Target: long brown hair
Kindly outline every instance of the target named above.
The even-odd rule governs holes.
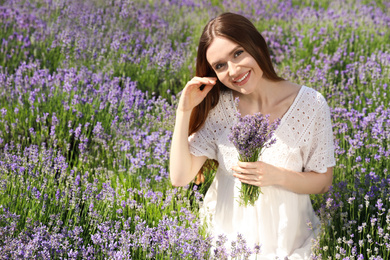
[[[243,16],[232,13],[224,13],[209,21],[205,27],[200,38],[198,47],[196,65],[196,76],[203,77],[217,77],[211,66],[206,59],[206,53],[208,48],[211,44],[215,37],[222,37],[232,41],[244,48],[257,62],[263,73],[263,77],[273,81],[280,81],[285,80],[278,76],[274,70],[267,45],[264,39],[252,22]],[[197,106],[193,110],[191,114],[189,128],[189,135],[199,130],[204,124],[210,110],[216,106],[219,100],[220,91],[224,91],[228,88],[219,81],[217,83],[207,95],[205,99]],[[200,182],[200,180],[203,169],[200,172],[197,177],[197,182]]]

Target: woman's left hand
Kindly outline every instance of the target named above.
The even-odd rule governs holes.
[[[263,186],[280,185],[282,178],[282,173],[279,168],[261,161],[253,162],[244,162],[238,161],[237,165],[231,168],[236,173],[232,174],[242,182],[248,184],[263,187]]]

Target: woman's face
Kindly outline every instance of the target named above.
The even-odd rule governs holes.
[[[234,42],[222,37],[216,37],[212,42],[206,52],[206,58],[209,63],[215,72],[219,80],[226,86],[231,89],[243,94],[250,94],[257,90],[263,76],[263,72],[254,58],[241,46]]]

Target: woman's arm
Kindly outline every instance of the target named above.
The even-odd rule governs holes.
[[[195,156],[190,153],[188,142],[189,125],[192,109],[196,106],[205,98],[207,94],[212,88],[216,82],[216,78],[210,77],[195,77],[189,81],[183,90],[177,110],[175,126],[171,144],[170,157],[170,175],[172,186],[184,186],[191,182],[199,171],[202,166],[207,159],[207,156]],[[203,85],[205,85],[204,89],[199,88]]]
[[[184,186],[188,184],[196,175],[208,157],[202,156],[198,157],[193,155],[189,152],[188,139],[189,118],[190,118],[191,111],[182,112],[178,110],[176,114],[176,120],[175,127],[172,140],[170,156],[170,174],[171,182],[173,186]]]
[[[319,173],[311,171],[312,172],[298,172],[282,169],[283,177],[279,185],[289,190],[297,193],[306,194],[317,194],[326,193],[330,188],[332,184],[333,174],[333,167],[329,167],[325,173]]]
[[[333,174],[333,167],[329,167],[325,173],[309,172],[298,172],[278,167],[262,162],[238,162],[238,165],[232,168],[236,172],[234,176],[240,179],[241,182],[257,186],[264,186],[277,185],[296,193],[303,194],[318,194],[327,192],[332,184]]]

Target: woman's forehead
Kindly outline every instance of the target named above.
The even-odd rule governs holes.
[[[206,52],[206,58],[208,62],[212,65],[214,63],[224,59],[230,56],[234,50],[241,47],[240,45],[226,38],[222,37],[215,37],[208,48]]]

